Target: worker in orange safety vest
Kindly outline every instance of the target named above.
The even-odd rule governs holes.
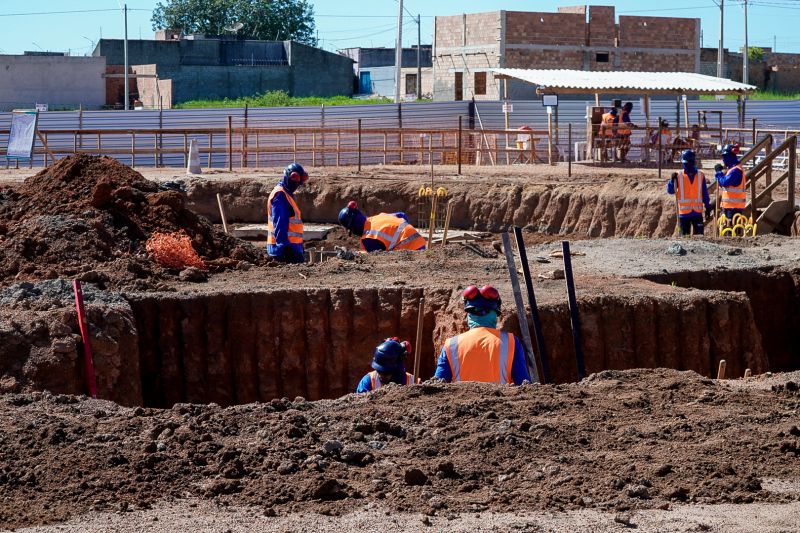
[[[356,201],[350,201],[347,206],[340,211],[338,218],[340,224],[354,234],[361,237],[361,245],[366,252],[406,250],[416,251],[425,249],[426,241],[409,222],[405,214],[401,212],[391,214],[381,213],[368,218],[359,210]]]
[[[612,152],[614,161],[617,160],[616,148],[617,128],[619,122],[618,113],[616,107],[612,107],[608,112],[603,114],[600,129],[600,133],[604,138],[603,150],[601,159],[604,161],[608,160],[607,150],[610,148]]]
[[[358,384],[356,392],[361,393],[373,391],[390,383],[401,385],[410,385],[414,383],[414,376],[407,372],[405,364],[407,356],[411,351],[411,344],[407,341],[400,341],[398,337],[388,338],[375,348],[371,365],[373,370],[365,375]]]
[[[737,214],[742,213],[746,205],[747,189],[747,178],[742,165],[737,156],[739,149],[738,145],[725,144],[721,152],[723,163],[715,165],[715,175],[720,191],[720,207],[724,215],[730,220]]]
[[[268,198],[266,207],[268,220],[267,252],[269,256],[282,262],[291,263],[304,263],[303,235],[303,224],[300,210],[294,198],[294,194],[298,188],[305,184],[309,176],[300,164],[292,163],[286,167],[282,180],[274,188]]]
[[[469,331],[447,339],[440,353],[434,377],[448,382],[469,381],[519,385],[530,380],[524,349],[519,341],[513,334],[496,329],[498,315],[501,311],[501,299],[498,290],[489,284],[481,288],[471,285],[463,292],[463,300],[468,322]]]
[[[684,150],[681,155],[681,160],[684,170],[680,173],[673,173],[667,184],[667,193],[677,195],[678,219],[681,236],[689,236],[693,231],[695,235],[702,235],[704,231],[704,213],[707,217],[712,211],[704,173],[696,167],[696,156],[693,150]]]

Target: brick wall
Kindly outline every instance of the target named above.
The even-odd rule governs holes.
[[[699,42],[699,19],[662,17],[619,16],[619,47],[652,48],[674,48],[694,50]]]
[[[582,70],[584,61],[585,52],[581,51],[560,51],[555,49],[547,50],[536,50],[510,49],[506,51],[506,68],[532,68],[551,69],[573,69]]]
[[[506,16],[506,44],[573,45],[579,46],[586,44],[586,27],[585,16],[577,13],[559,13],[521,12],[507,11]]]
[[[663,71],[668,72],[695,72],[695,55],[683,53],[661,53],[657,54],[638,52],[624,52],[620,52],[621,60],[622,70],[653,72]]]
[[[614,46],[616,41],[617,31],[615,16],[615,8],[610,6],[590,6],[589,11],[589,44],[592,46]]]
[[[461,47],[463,43],[465,24],[466,26],[466,42],[468,46],[481,44],[496,45],[498,41],[500,32],[500,11],[481,13],[474,13],[463,15],[436,17],[436,23],[435,48]]]

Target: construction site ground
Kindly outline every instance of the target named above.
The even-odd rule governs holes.
[[[265,222],[264,204],[280,169],[209,173],[189,179],[181,170],[142,170],[155,183],[177,182],[177,190],[160,187],[105,159],[67,160],[23,184],[32,171],[0,171],[0,527],[37,531],[297,530],[614,531],[792,531],[800,508],[799,352],[800,245],[794,236],[675,239],[674,202],[653,170],[575,166],[571,179],[564,166],[466,168],[461,178],[449,167],[433,181],[453,204],[452,227],[476,233],[473,250],[456,242],[424,252],[332,257],[316,264],[282,265],[268,259],[261,248],[222,234],[216,194],[220,195],[230,223]],[[555,385],[527,385],[520,388],[473,384],[390,387],[364,397],[348,394],[368,368],[373,347],[391,334],[415,341],[418,300],[425,297],[421,376],[428,379],[444,339],[465,329],[459,293],[469,284],[495,283],[503,297],[502,326],[518,334],[520,327],[498,232],[513,224],[522,227],[548,349],[547,363]],[[426,168],[365,167],[359,175],[352,169],[311,169],[312,178],[297,196],[305,221],[330,223],[352,198],[369,213],[404,211],[415,224],[427,204],[417,192],[431,183]],[[185,231],[209,269],[195,272],[160,267],[145,251],[144,241],[155,231]],[[83,279],[101,400],[86,400],[81,347],[69,281]],[[560,252],[562,239],[570,239],[588,376],[578,384]],[[357,250],[358,240],[338,227],[312,248]],[[719,359],[727,360],[727,380],[714,380]]]

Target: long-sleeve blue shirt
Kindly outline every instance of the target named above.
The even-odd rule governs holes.
[[[530,375],[527,367],[524,349],[519,339],[515,334],[514,357],[512,363],[511,376],[513,381],[516,385],[520,385],[524,380],[531,381]],[[434,376],[447,382],[451,382],[453,378],[445,347],[442,347],[437,363],[437,367]]]
[[[288,262],[298,263],[302,263],[304,259],[303,252],[303,245],[290,243],[288,237],[289,219],[294,216],[294,211],[286,197],[284,192],[279,192],[273,197],[272,204],[272,215],[276,244],[267,245],[267,251],[270,256],[282,259]]]
[[[710,205],[710,199],[707,187],[707,183],[704,178],[701,184],[703,202],[707,209]],[[700,213],[693,210],[689,213],[685,214],[680,214],[678,218],[696,218],[699,214],[701,217],[703,213]],[[668,194],[676,194],[674,181],[671,179],[667,181],[667,190]],[[695,169],[693,173],[687,172],[690,182],[694,182],[699,172]]]
[[[738,168],[732,168],[729,174],[725,172],[721,171],[716,173],[716,178],[720,187],[735,187],[739,186],[742,181],[743,175],[742,170]]]

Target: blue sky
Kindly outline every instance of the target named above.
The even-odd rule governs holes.
[[[107,38],[122,38],[124,29],[119,0],[0,0],[0,53],[20,54],[25,50],[46,50],[69,51],[75,55],[86,54],[101,35]],[[328,50],[356,46],[393,46],[397,3],[393,0],[319,0],[313,2],[322,46]],[[800,23],[800,0],[749,0],[750,45],[771,47],[775,38],[778,52],[800,52],[800,35],[794,30]],[[558,5],[574,5],[582,2],[539,0],[483,0],[479,1],[435,0],[404,0],[409,13],[422,15],[422,42],[431,42],[433,16],[503,9],[529,11],[555,11]],[[658,16],[701,17],[705,46],[715,47],[718,39],[719,10],[713,0],[674,0],[662,3],[639,0],[584,1],[588,4],[615,5],[617,14],[636,14]],[[158,0],[129,0],[129,38],[153,38],[150,15]],[[726,0],[725,46],[734,50],[744,45],[743,11],[740,0]],[[404,45],[416,43],[416,25],[408,15],[404,25]],[[13,14],[91,10],[93,12],[26,15]]]

